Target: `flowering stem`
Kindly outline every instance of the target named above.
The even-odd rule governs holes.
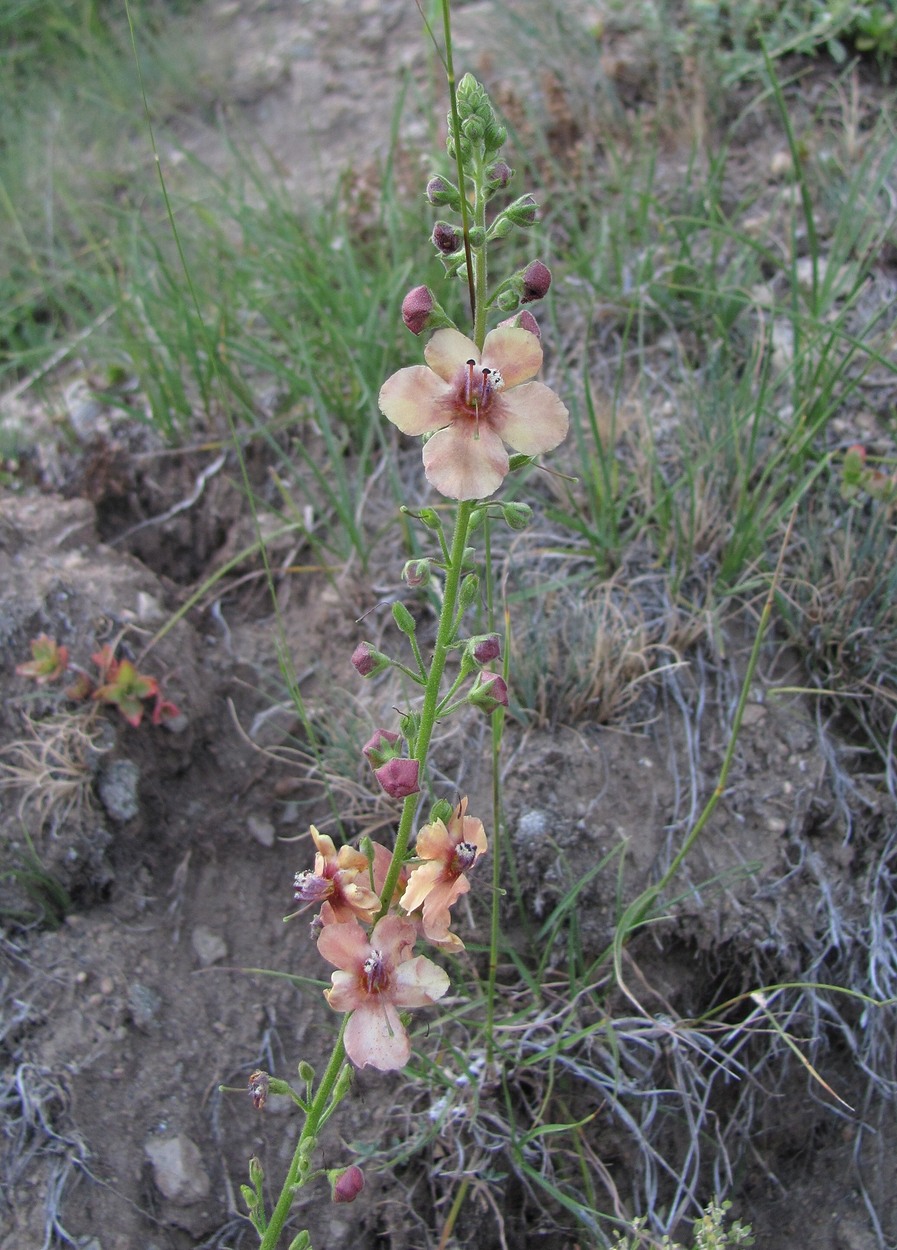
[[[261,1240],[259,1250],[275,1250],[294,1199],[296,1190],[307,1178],[302,1176],[303,1166],[308,1169],[310,1155],[322,1123],[326,1119],[332,1094],[345,1059],[343,1037],[349,1017],[344,1015],[332,1054],[315,1096],[308,1110],[305,1123],[280,1195]]]
[[[466,541],[472,512],[476,501],[462,501],[458,505],[435,646],[427,681],[419,727],[413,747],[413,757],[418,761],[423,774],[431,739],[437,718],[441,683],[449,649],[455,638],[460,618],[456,613]],[[382,918],[388,912],[408,846],[418,804],[417,795],[409,795],[404,801],[392,859],[381,893],[382,904],[377,919]]]

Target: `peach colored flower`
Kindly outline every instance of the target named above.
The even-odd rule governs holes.
[[[466,874],[489,848],[482,821],[466,815],[468,800],[463,798],[446,826],[442,819],[423,826],[418,833],[415,846],[415,854],[426,862],[411,871],[407,888],[400,901],[401,907],[411,914],[422,907],[421,922],[423,932],[428,940],[447,949],[463,949],[462,940],[448,930],[451,922],[450,907],[470,888]]]
[[[370,867],[366,855],[346,844],[337,851],[331,838],[311,826],[310,832],[317,850],[313,870],[297,873],[294,879],[294,897],[296,901],[307,905],[322,904],[321,919],[324,924],[340,923],[357,917],[369,924],[380,909],[380,900],[376,892],[369,887]],[[384,848],[380,849],[388,856],[389,852]]]
[[[330,1006],[339,1012],[352,1012],[344,1034],[345,1051],[356,1066],[363,1067],[369,1064],[382,1071],[402,1069],[410,1057],[411,1045],[398,1011],[431,1005],[445,994],[449,986],[448,975],[427,957],[411,955],[418,934],[414,922],[389,914],[379,921],[368,935],[357,921],[325,926],[318,939],[318,948],[323,957],[339,970],[331,974],[332,988],[324,992]]]
[[[407,435],[432,435],[424,445],[423,458],[427,479],[441,494],[459,500],[483,498],[495,493],[510,468],[506,445],[523,454],[536,456],[557,446],[568,433],[568,411],[553,390],[533,379],[542,365],[542,348],[537,336],[521,328],[498,328],[487,334],[481,356],[474,343],[456,329],[440,329],[430,338],[424,353],[427,364],[401,369],[384,383],[378,400],[383,414]]]

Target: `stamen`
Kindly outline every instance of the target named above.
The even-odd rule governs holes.
[[[466,362],[468,371],[466,383],[465,401],[469,407],[475,403],[474,394],[474,368],[476,363],[474,359],[470,359]]]

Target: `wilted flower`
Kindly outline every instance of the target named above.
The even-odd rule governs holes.
[[[375,768],[398,754],[397,747],[401,739],[401,735],[393,731],[378,728],[362,748],[362,753],[365,758]]]
[[[477,664],[483,665],[499,658],[501,653],[501,640],[497,634],[473,636],[467,643],[467,650]]]
[[[318,940],[320,954],[339,970],[331,975],[332,988],[324,992],[329,1005],[339,1012],[352,1012],[344,1034],[345,1051],[356,1066],[363,1067],[369,1064],[382,1071],[401,1069],[410,1058],[410,1042],[398,1011],[430,1005],[445,994],[449,986],[448,975],[428,958],[412,954],[418,931],[410,920],[391,915],[380,920],[368,936],[357,921],[324,927]]]
[[[401,369],[383,384],[378,402],[385,416],[407,435],[433,434],[424,444],[423,459],[427,478],[442,495],[461,500],[481,498],[495,493],[510,467],[505,444],[526,455],[537,455],[556,447],[568,433],[568,411],[553,390],[533,379],[542,365],[542,350],[538,337],[520,328],[499,328],[487,334],[481,356],[473,342],[455,329],[442,329],[433,335],[424,352],[427,365]]]
[[[525,269],[522,276],[523,287],[521,297],[521,303],[527,303],[542,299],[547,293],[551,284],[551,273],[547,266],[540,260],[533,260]]]
[[[362,1170],[356,1165],[351,1165],[347,1168],[335,1171],[329,1174],[331,1179],[331,1198],[334,1203],[352,1203],[365,1187],[365,1179]]]
[[[307,905],[327,904],[326,911],[322,906],[321,919],[326,924],[341,923],[358,918],[370,924],[380,907],[380,898],[365,882],[370,880],[370,866],[367,857],[349,845],[343,845],[338,852],[331,838],[322,834],[312,825],[309,829],[317,851],[313,870],[297,873],[294,879],[294,897],[297,902]]]
[[[458,251],[463,245],[463,237],[460,232],[449,224],[441,221],[437,221],[432,234],[432,242],[439,252],[445,255],[449,255]]]
[[[351,657],[351,663],[361,677],[365,678],[375,676],[384,670],[390,663],[388,657],[379,651],[370,643],[365,641],[358,644]]]
[[[426,862],[412,870],[407,888],[399,903],[409,914],[422,907],[421,923],[424,934],[432,943],[452,949],[461,949],[464,943],[448,930],[451,922],[450,908],[470,888],[466,874],[489,848],[482,821],[466,815],[468,800],[464,797],[454,811],[447,825],[440,819],[422,827],[418,833],[415,846],[415,855]]]
[[[419,791],[419,762],[413,759],[394,757],[374,770],[374,774],[383,790],[393,799],[403,799]]]
[[[402,302],[402,318],[405,325],[413,334],[418,335],[427,330],[437,330],[442,327],[452,326],[452,322],[428,287],[423,285],[410,289]]]

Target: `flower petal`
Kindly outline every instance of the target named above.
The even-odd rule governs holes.
[[[427,897],[423,905],[422,918],[422,928],[427,939],[438,941],[447,934],[451,923],[450,909],[461,896],[469,891],[471,885],[463,874],[452,879],[440,881]]]
[[[354,1010],[362,1004],[365,1000],[358,986],[356,974],[346,971],[335,971],[331,975],[332,987],[324,991],[324,995],[329,1005],[336,1011],[343,1012]],[[331,928],[336,929],[344,926],[335,923]]]
[[[368,938],[358,921],[354,920],[350,922],[326,925],[321,931],[318,938],[318,949],[323,958],[335,966],[348,972],[354,972],[370,952]]]
[[[488,497],[498,489],[509,469],[508,455],[498,435],[481,421],[479,428],[479,438],[475,437],[476,429],[472,422],[460,421],[449,427],[439,430],[428,440],[423,449],[423,461],[427,478],[442,495],[459,500],[468,500]]]
[[[415,846],[415,854],[420,858],[429,860],[438,859],[447,861],[453,853],[458,839],[452,836],[442,820],[436,820],[435,822],[422,826],[417,835]]]
[[[501,438],[516,451],[528,455],[537,455],[556,447],[566,437],[569,426],[569,414],[563,403],[551,389],[539,382],[529,382],[502,396],[500,413],[493,423]]]
[[[369,1064],[382,1071],[397,1070],[403,1068],[410,1057],[411,1049],[410,1042],[396,1010],[392,1003],[380,1000],[371,1000],[359,1007],[349,1019],[344,1035],[344,1042],[348,1056],[356,1066],[363,1067]]]
[[[424,351],[424,357],[430,369],[446,382],[451,383],[455,380],[458,372],[469,359],[479,362],[480,354],[474,342],[455,329],[445,328],[436,332],[429,340]]]
[[[411,912],[421,905],[439,879],[445,865],[440,861],[432,861],[414,868],[409,878],[408,886],[400,901],[400,906],[406,911]]]
[[[543,355],[539,339],[527,330],[511,327],[499,328],[491,331],[485,338],[482,359],[483,365],[499,369],[506,387],[514,387],[535,377],[541,367]]]
[[[425,956],[420,955],[402,964],[397,971],[394,992],[392,996],[393,1001],[398,1008],[407,1009],[431,1005],[446,993],[451,982],[445,971]]]
[[[394,965],[398,965],[409,958],[417,938],[416,926],[410,920],[394,915],[387,915],[376,924],[370,935],[369,945],[380,950],[387,961]]]
[[[444,406],[449,402],[451,393],[445,382],[428,367],[421,365],[402,368],[385,381],[379,393],[379,406],[382,413],[406,435],[419,435],[439,429],[451,419],[451,411]]]

